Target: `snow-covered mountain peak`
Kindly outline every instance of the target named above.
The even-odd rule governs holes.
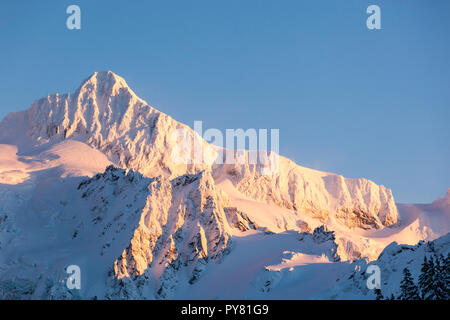
[[[174,120],[169,116],[155,109],[134,94],[123,79],[112,72],[108,71],[95,73],[83,82],[79,88],[72,94],[54,94],[41,99],[32,104],[30,108],[24,111],[10,114],[0,123],[0,143],[13,144],[18,145],[20,150],[24,145],[23,141],[27,141],[26,145],[34,147],[70,139],[81,141],[102,152],[118,167],[135,169],[148,176],[163,175],[173,178],[186,173],[195,173],[207,168],[201,163],[191,164],[187,161],[180,161],[172,155],[177,146],[177,133],[181,130],[191,137],[199,140],[207,157],[214,159],[215,149],[198,136],[187,126]]]
[[[86,88],[86,89],[90,88],[94,88],[101,91],[106,92],[111,92],[111,90],[117,90],[123,88],[129,88],[127,83],[126,83],[125,79],[119,76],[113,72],[108,70],[108,71],[99,72],[95,72],[81,83],[80,89]]]
[[[99,112],[105,112],[108,107],[113,102],[112,99],[117,99],[118,96],[123,100],[119,102],[133,101],[134,100],[139,101],[145,104],[145,102],[138,98],[134,92],[129,87],[125,80],[111,71],[107,71],[105,72],[96,72],[86,79],[82,83],[75,93],[73,98],[78,99],[79,103],[74,105],[76,107],[83,107],[83,100],[87,100],[92,99],[92,102],[96,102],[95,106],[100,109]],[[119,111],[121,116],[123,116],[124,112],[128,111],[128,108],[119,108],[114,111]],[[122,103],[123,107],[127,104]]]

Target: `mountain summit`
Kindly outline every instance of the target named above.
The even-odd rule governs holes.
[[[130,90],[127,83],[124,79],[113,72],[108,70],[109,71],[98,72],[94,72],[91,76],[84,80],[78,90],[84,91],[83,88],[87,88],[91,87],[95,91],[99,92],[102,91],[111,95],[115,95],[112,91],[123,89]]]
[[[8,143],[15,142],[20,136],[22,141],[26,140],[28,145],[39,146],[68,139],[73,139],[84,142],[106,154],[116,165],[125,168],[132,168],[140,171],[147,175],[163,175],[173,177],[186,173],[195,173],[206,168],[202,165],[192,165],[174,162],[169,151],[174,148],[177,142],[172,138],[177,136],[175,131],[182,130],[189,133],[194,137],[193,130],[150,106],[136,95],[128,86],[125,80],[112,72],[108,71],[95,73],[85,80],[74,93],[61,95],[57,94],[50,95],[33,103],[28,110],[10,114],[0,123],[0,142]],[[204,143],[204,148],[211,153],[215,152],[212,147]]]

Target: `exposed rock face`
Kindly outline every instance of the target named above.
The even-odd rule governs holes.
[[[387,189],[383,186],[379,186],[369,180],[361,178],[359,179],[349,179],[336,175],[329,175],[324,180],[327,189],[335,199],[335,203],[336,217],[349,227],[376,228],[393,225],[398,221],[398,213],[391,190]]]
[[[245,213],[240,211],[235,207],[226,207],[225,210],[228,220],[231,226],[242,231],[246,231],[251,229],[256,230],[258,229],[258,225],[249,218]]]
[[[215,188],[213,179],[209,173],[203,172],[193,175],[186,175],[170,180],[161,176],[151,179],[143,178],[139,173],[108,167],[104,174],[100,174],[80,184],[79,188],[84,198],[93,204],[104,203],[103,207],[96,206],[91,210],[95,215],[91,222],[100,223],[104,226],[98,238],[107,238],[111,234],[108,230],[116,230],[116,234],[122,231],[122,219],[136,223],[128,244],[114,262],[112,275],[117,281],[113,287],[122,287],[128,282],[141,288],[149,284],[144,279],[158,279],[156,297],[170,297],[171,291],[175,288],[180,276],[177,271],[181,269],[191,283],[195,282],[208,262],[218,261],[231,250],[231,230],[224,209],[226,200]],[[114,237],[101,248],[100,255],[104,254],[111,244],[115,246]],[[128,209],[128,213],[118,209],[117,197]],[[119,292],[110,292],[111,297],[121,297],[122,288]]]
[[[298,166],[290,160],[280,156],[278,170],[271,175],[263,175],[258,165],[238,164],[233,165],[227,164],[215,167],[214,175],[220,177],[225,175],[229,177],[240,191],[247,196],[259,201],[265,201],[318,219],[323,223],[327,223],[329,218],[334,217],[349,228],[378,228],[395,224],[398,220],[398,211],[391,190],[366,179],[353,179],[345,178],[339,175],[322,172]]]
[[[327,227],[323,225],[314,229],[313,233],[308,233],[304,232],[299,234],[298,240],[305,243],[312,242],[314,246],[318,246],[322,247],[323,253],[325,253],[331,261],[341,261],[341,257],[338,254],[338,246],[335,240],[335,235],[334,231],[331,231],[326,228]]]

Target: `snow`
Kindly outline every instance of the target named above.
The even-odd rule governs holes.
[[[298,230],[300,226],[300,221],[306,222],[310,228],[314,228],[320,225],[320,222],[306,215],[301,216],[290,210],[274,205],[254,200],[240,193],[234,186],[229,179],[224,179],[216,185],[227,194],[232,204],[244,212],[255,222],[260,226],[263,226],[272,232],[282,232],[288,230]]]
[[[0,183],[5,184],[17,184],[22,182],[26,180],[29,176],[27,172],[27,164],[23,162],[19,161],[17,154],[18,148],[12,145],[6,145],[2,144],[0,147]]]
[[[188,295],[192,299],[236,299],[251,298],[247,296],[255,290],[253,282],[262,274],[266,272],[264,267],[277,264],[282,253],[286,251],[295,251],[299,249],[300,244],[297,238],[297,233],[292,231],[277,234],[267,235],[253,231],[248,231],[239,236],[235,235],[233,252],[221,263],[216,265],[205,272],[199,282],[189,287],[180,288],[174,298],[182,298]]]
[[[395,204],[391,190],[363,178],[352,179],[303,167],[281,156],[278,171],[271,175],[262,175],[257,164],[213,164],[211,160],[224,150],[200,140],[208,161],[194,164],[177,163],[171,156],[177,145],[170,137],[181,128],[193,139],[200,139],[191,129],[152,107],[136,96],[123,79],[109,71],[92,74],[74,94],[54,94],[35,102],[28,110],[10,114],[0,122],[0,270],[0,298],[75,298],[163,299],[174,298],[213,299],[249,299],[374,298],[361,286],[362,278],[355,289],[344,279],[377,258],[395,283],[398,276],[386,259],[397,243],[414,245],[421,240],[432,241],[450,232],[450,188],[445,197],[430,204]],[[74,263],[82,269],[82,290],[75,292],[64,287],[65,268]],[[406,251],[396,263],[402,265],[409,261]],[[442,251],[448,250],[447,242],[440,240]]]
[[[367,278],[365,271],[369,265],[375,265],[380,268],[381,280],[381,292],[384,297],[389,298],[393,293],[395,297],[399,297],[400,284],[403,269],[407,267],[410,270],[416,284],[417,284],[420,271],[425,256],[429,259],[430,257],[441,254],[445,256],[450,252],[450,233],[445,235],[428,243],[420,242],[416,245],[404,245],[394,242],[387,246],[376,260],[368,264],[362,261],[354,264],[355,270],[350,272],[340,279],[332,289],[323,292],[317,297],[328,299],[330,298],[335,299],[374,299],[374,294],[373,290],[368,290],[365,283]]]
[[[18,147],[11,145],[0,145],[0,183],[7,184],[16,184],[21,183],[29,179],[31,174],[36,172],[53,168],[59,168],[61,172],[61,177],[70,176],[90,176],[95,173],[103,171],[111,163],[104,154],[81,142],[71,140],[67,140],[33,152],[28,154],[18,155]]]
[[[398,214],[391,191],[366,179],[349,179],[338,175],[305,168],[284,157],[279,157],[279,169],[270,175],[262,174],[263,164],[240,164],[237,160],[237,152],[234,153],[234,164],[218,164],[212,162],[225,151],[210,144],[197,135],[192,129],[150,106],[129,88],[124,79],[111,72],[95,72],[72,94],[53,94],[37,101],[27,110],[8,115],[0,124],[0,143],[17,144],[21,153],[55,143],[70,139],[80,141],[103,153],[109,161],[119,167],[137,170],[149,177],[162,175],[172,179],[187,173],[195,174],[203,170],[211,171],[215,180],[228,179],[243,194],[256,201],[281,207],[297,212],[304,213],[325,223],[331,218],[349,228],[380,228],[397,224]],[[189,147],[195,139],[197,145],[202,147],[203,162],[196,162],[192,150],[180,148],[179,141],[175,139],[180,131],[188,138],[182,147]],[[248,152],[244,152],[245,158],[249,157]]]
[[[436,205],[410,205],[399,205],[399,223],[395,226],[387,228],[366,230],[349,228],[333,219],[329,219],[326,224],[331,229],[336,231],[337,239],[340,244],[340,254],[344,260],[351,260],[366,257],[370,260],[376,259],[383,249],[393,241],[406,244],[415,244],[421,240],[431,240],[450,232],[450,207],[436,208]],[[259,226],[263,226],[273,232],[282,232],[288,230],[304,231],[301,226],[305,224],[312,230],[322,224],[321,220],[314,219],[307,215],[303,214],[274,205],[256,201],[238,191],[228,179],[218,180],[217,186],[229,196],[231,203],[249,216]]]

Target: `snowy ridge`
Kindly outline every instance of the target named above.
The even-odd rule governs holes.
[[[368,229],[394,225],[398,220],[398,213],[391,190],[377,185],[371,181],[363,178],[357,179],[350,179],[337,175],[310,169],[299,166],[287,158],[280,157],[279,164],[279,169],[274,175],[262,175],[257,166],[248,164],[222,165],[214,167],[214,176],[221,180],[228,178],[241,193],[255,200],[274,204],[318,219],[323,223],[327,223],[330,217],[334,217],[349,228],[361,228]]]
[[[228,177],[240,192],[256,200],[274,204],[318,219],[325,224],[331,216],[336,217],[341,223],[350,228],[379,228],[395,224],[398,219],[398,213],[391,191],[366,179],[347,179],[335,174],[330,174],[301,167],[288,159],[280,157],[279,171],[272,175],[261,175],[260,165],[239,164],[236,160],[234,165],[213,163],[221,150],[207,143],[191,129],[152,107],[135,95],[122,78],[109,71],[94,74],[85,81],[73,95],[51,95],[34,103],[28,110],[8,115],[0,124],[0,143],[14,144],[20,136],[31,145],[43,145],[66,139],[75,139],[86,143],[107,155],[109,160],[119,167],[137,170],[150,177],[160,175],[172,178],[188,173],[197,173],[203,170],[212,171],[214,178],[219,180]],[[179,162],[172,155],[182,154],[184,150],[178,150],[177,130],[182,130],[189,141],[195,141],[202,146],[203,162],[193,161],[193,153],[187,156],[191,164]],[[25,127],[26,137],[22,136]]]

